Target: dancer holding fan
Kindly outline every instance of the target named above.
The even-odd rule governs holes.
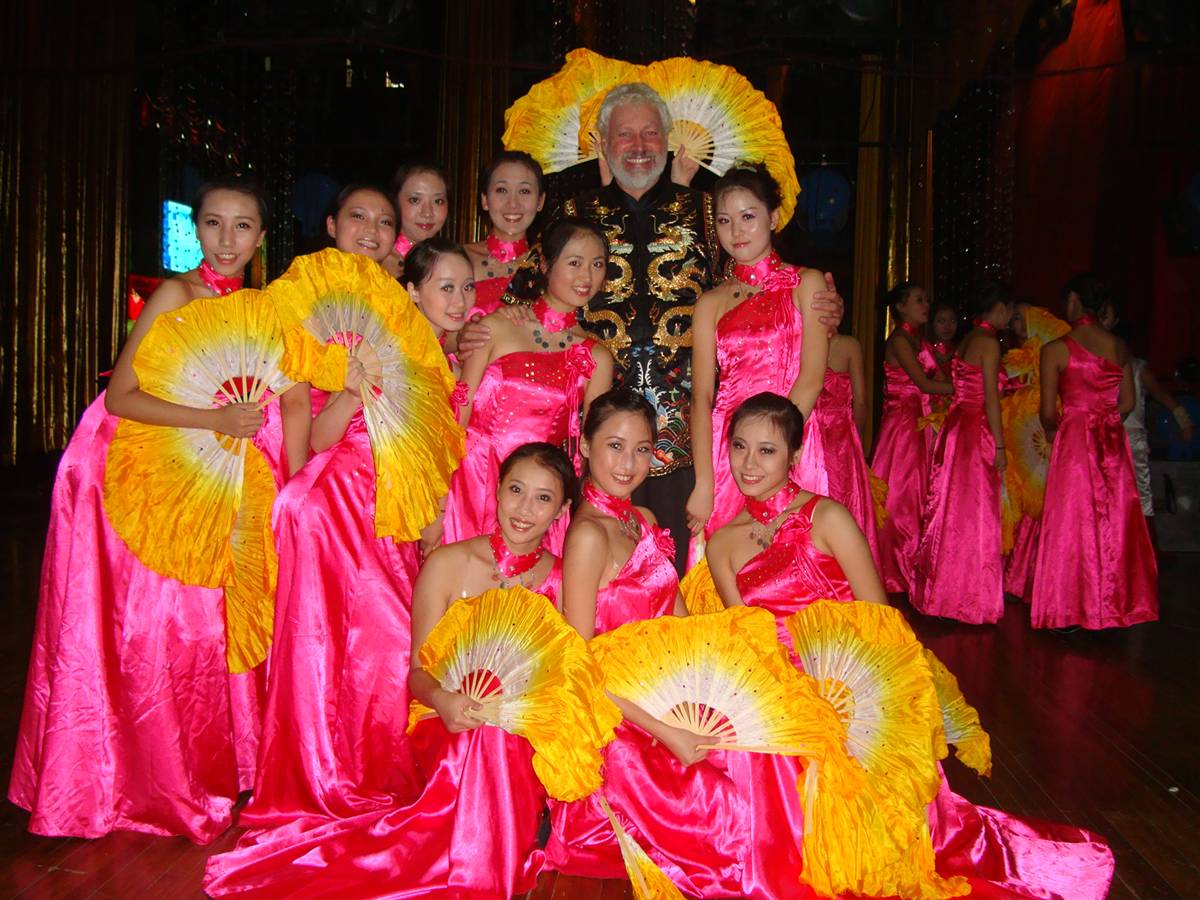
[[[850,749],[874,781],[873,792],[900,800],[899,812],[908,823],[909,846],[890,862],[876,853],[881,847],[865,831],[852,840],[835,834],[821,845],[823,855],[838,850],[836,857],[814,858],[807,841],[805,867],[861,874],[854,892],[911,895],[917,883],[958,895],[965,879],[978,894],[1101,899],[1114,872],[1112,853],[1100,837],[1074,827],[1022,821],[997,810],[974,806],[951,790],[933,765],[944,752],[931,742],[929,726],[901,735],[921,718],[917,712],[940,702],[929,691],[946,691],[947,722],[944,730],[962,746],[979,736],[978,718],[953,687],[953,679],[934,658],[921,679],[920,647],[898,613],[884,606],[847,602],[882,599],[882,590],[861,534],[851,535],[854,523],[841,507],[798,490],[789,482],[787,457],[798,452],[802,425],[792,404],[764,393],[748,401],[733,415],[732,438],[745,446],[731,448],[731,462],[739,486],[747,495],[747,511],[710,540],[707,559],[723,605],[745,604],[770,610],[795,665],[819,678],[823,691],[834,685],[844,688],[840,697],[831,695],[851,733]],[[768,757],[766,762],[785,780],[794,762],[786,757]],[[815,825],[801,817],[772,816],[796,829]],[[858,673],[838,668],[858,658],[857,644],[866,655]],[[986,754],[967,757],[984,772],[989,768]],[[870,832],[891,841],[901,831]],[[931,833],[937,871],[928,857]],[[928,810],[912,805],[924,795]],[[895,668],[881,677],[887,658]],[[697,600],[712,587],[696,587]],[[861,640],[877,648],[868,652]]]
[[[954,387],[947,381],[941,380],[932,347],[920,332],[929,317],[929,302],[924,287],[908,281],[894,287],[887,297],[888,308],[898,324],[885,344],[884,363],[885,396],[882,419],[871,464],[872,471],[888,485],[886,507],[888,518],[881,536],[882,578],[888,592],[908,592],[913,586],[912,564],[921,534],[921,516],[928,488],[928,475],[932,444],[932,431],[918,427],[918,421],[931,413],[931,395],[951,395]]]
[[[528,250],[527,232],[545,203],[546,195],[541,166],[527,152],[507,150],[497,154],[484,171],[480,183],[480,204],[489,217],[492,228],[486,240],[465,245],[474,265],[476,292],[476,311],[485,316],[499,309],[502,296]]]
[[[414,697],[412,741],[424,786],[418,796],[310,827],[277,829],[244,837],[238,849],[210,860],[204,887],[213,896],[282,896],[320,879],[346,898],[402,894],[406,897],[445,896],[448,892],[505,898],[531,889],[543,862],[537,835],[547,793],[569,799],[592,792],[599,784],[599,750],[619,716],[604,695],[599,674],[582,641],[553,608],[561,585],[561,562],[541,546],[548,527],[567,511],[577,485],[573,467],[561,450],[546,444],[527,444],[514,451],[503,463],[497,501],[501,513],[496,533],[441,547],[432,554],[418,579],[413,600],[413,663],[409,678]]]
[[[590,223],[570,218],[558,221],[542,239],[544,294],[533,306],[533,321],[514,321],[501,311],[485,319],[490,341],[464,361],[462,378],[467,388],[467,399],[459,414],[467,429],[467,455],[453,477],[445,513],[445,538],[452,542],[491,532],[495,524],[494,493],[499,464],[516,445],[537,439],[556,444],[578,438],[580,420],[594,397],[611,387],[614,359],[606,347],[587,335],[577,324],[577,314],[603,286],[607,264],[607,244],[601,231]],[[549,549],[560,553],[567,523],[563,521],[550,529]]]
[[[772,249],[772,233],[779,223],[780,194],[779,186],[763,166],[732,168],[714,187],[717,233],[723,248],[735,260],[734,276],[700,298],[693,319],[693,381],[691,401],[692,444],[696,484],[687,505],[688,525],[696,538],[707,538],[737,514],[743,501],[728,471],[726,435],[729,416],[746,398],[766,389],[789,397],[805,416],[811,412],[821,391],[829,350],[829,337],[813,306],[814,295],[826,287],[819,271],[786,265]],[[690,547],[693,561],[703,554],[699,540]]]
[[[389,198],[380,190],[360,188],[348,192],[332,221],[338,246],[355,246],[359,253],[330,249],[296,259],[286,273],[267,288],[281,309],[289,310],[315,344],[350,348],[358,363],[341,393],[315,398],[320,411],[312,429],[316,455],[280,496],[273,515],[280,561],[275,638],[258,783],[241,821],[266,829],[306,816],[346,817],[415,794],[419,786],[405,732],[409,696],[406,683],[412,586],[419,568],[421,531],[433,525],[463,445],[450,403],[454,382],[438,339],[446,328],[460,327],[471,304],[471,268],[463,250],[452,244],[442,251],[424,244],[410,254],[407,268],[420,308],[378,264],[394,239]],[[350,211],[371,205],[381,210],[368,239],[345,240],[364,226]]]
[[[258,725],[254,672],[231,676],[232,670],[252,668],[270,637],[270,535],[267,516],[276,487],[286,478],[279,406],[264,402],[290,384],[277,371],[283,342],[273,307],[253,292],[238,293],[244,270],[263,238],[267,206],[257,187],[231,179],[202,186],[193,206],[203,259],[198,268],[169,280],[152,296],[121,353],[108,391],[88,407],[62,459],[54,489],[33,651],[9,798],[32,813],[29,829],[40,834],[97,837],[117,828],[210,841],[228,827],[237,793],[253,784]],[[243,591],[268,600],[268,608],[248,607],[240,629],[232,625],[231,591],[235,577]],[[249,563],[242,552],[257,542],[257,564]]]

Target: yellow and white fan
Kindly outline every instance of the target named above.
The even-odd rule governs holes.
[[[634,74],[640,68],[632,64],[604,57],[589,50],[580,48],[569,52],[562,70],[535,85],[504,112],[505,130],[501,139],[506,149],[525,151],[535,158],[546,173],[557,172],[596,157],[594,150],[585,151],[580,144],[580,106],[595,95],[603,96],[614,84],[639,80]]]
[[[585,797],[600,787],[601,748],[611,741],[621,714],[605,693],[602,675],[582,638],[546,598],[519,586],[488,591],[474,598],[454,602],[423,644],[419,656],[422,667],[446,690],[463,693],[483,706],[476,717],[529,740],[534,750],[533,767],[550,797],[567,802]],[[410,728],[433,711],[414,701],[410,716]]]
[[[989,734],[983,729],[977,710],[967,702],[955,677],[931,650],[925,649],[924,653],[932,674],[934,686],[941,710],[945,740],[955,748],[955,755],[966,765],[981,775],[990,777],[992,760]]]
[[[623,828],[604,797],[598,794],[598,802],[607,817],[614,831],[631,884],[635,900],[682,900],[684,896],[659,866],[653,862],[643,849]]]
[[[376,470],[375,534],[414,542],[439,513],[438,501],[448,491],[449,481],[464,453],[464,434],[453,413],[450,401],[455,382],[432,328],[398,283],[370,258],[331,248],[296,258],[287,272],[266,288],[285,324],[305,335],[289,341],[285,367],[302,379],[316,372],[327,374],[332,365],[312,347],[344,349],[369,363],[371,384],[362,385],[363,411]],[[332,368],[343,358],[334,353]]]
[[[726,608],[718,593],[706,557],[702,556],[686,573],[680,582],[680,591],[689,615],[696,615],[721,612]]]
[[[774,617],[769,611],[743,606],[705,615],[682,617],[668,616],[630,623],[594,638],[589,644],[604,673],[609,692],[633,703],[666,724],[712,738],[710,748],[814,757],[821,755],[829,720],[815,720],[821,713],[814,693],[788,660],[783,647],[778,641]]]
[[[264,660],[271,636],[276,563],[269,519],[277,485],[269,465],[252,442],[201,429],[156,426],[123,419],[118,425],[105,463],[104,508],[112,527],[141,562],[154,571],[187,584],[226,589],[227,657],[232,672],[244,671]],[[164,400],[201,410],[232,403],[264,404],[293,385],[282,372],[283,330],[273,304],[258,291],[244,290],[223,297],[198,299],[155,320],[139,346],[132,364],[141,390]]]

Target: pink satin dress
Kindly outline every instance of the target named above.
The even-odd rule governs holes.
[[[447,544],[490,533],[496,525],[496,494],[501,463],[513,450],[527,442],[542,441],[561,446],[569,437],[578,438],[584,392],[596,365],[592,353],[596,340],[588,339],[557,352],[516,352],[496,359],[487,367],[476,391],[467,430],[465,458],[452,478],[444,516],[444,539]],[[568,522],[565,517],[555,522],[543,540],[552,553],[560,556]]]
[[[278,496],[273,513],[279,564],[274,636],[258,778],[251,803],[240,814],[239,822],[257,828],[275,828],[305,816],[344,818],[394,803],[394,796],[412,798],[421,785],[407,738],[411,591],[420,563],[418,545],[374,536],[375,468],[361,409],[352,418],[342,440],[312,458]],[[314,390],[314,410],[322,406],[326,395]]]
[[[281,828],[246,833],[235,850],[209,859],[203,888],[212,896],[267,897],[311,897],[335,895],[341,899],[382,897],[434,897],[506,898],[532,890],[544,859],[537,837],[546,795],[532,768],[532,749],[526,740],[489,725],[456,734],[448,732],[439,717],[419,721],[410,738],[423,788],[411,802],[395,798],[392,804],[344,818],[300,821]],[[557,562],[537,590],[557,605],[561,589],[561,564]]]
[[[803,489],[835,499],[849,510],[867,539],[877,570],[881,570],[883,561],[868,468],[860,437],[853,416],[853,392],[849,373],[826,369],[822,391],[805,425],[802,449],[797,471],[797,481]]]
[[[1102,838],[1085,829],[1019,818],[988,807],[976,806],[952,791],[943,775],[939,793],[927,811],[938,871],[944,877],[963,875],[970,881],[973,897],[1051,900],[1103,900],[1115,871],[1112,852]],[[736,575],[743,603],[771,610],[784,633],[784,620],[816,600],[833,596],[840,600],[852,600],[845,575],[837,561],[816,548],[811,542],[811,512],[819,498],[814,498],[780,527],[771,546],[748,562]],[[803,766],[794,758],[743,753],[757,758],[757,784],[766,785],[766,796],[755,802],[776,804],[770,816],[781,833],[785,826],[800,844],[803,824],[800,806],[789,797],[773,801],[774,784],[794,783]],[[808,896],[801,888],[777,896]]]
[[[925,394],[909,377],[902,367],[884,363],[885,395],[882,418],[871,465],[871,470],[889,486],[886,507],[888,519],[881,534],[882,578],[887,592],[910,592],[913,585],[913,565],[921,532],[921,516],[928,490],[929,467],[933,441],[931,430],[918,427],[918,419],[931,413],[931,395]],[[931,346],[924,340],[916,359],[926,375],[932,377],[939,371]]]
[[[953,400],[935,443],[928,496],[923,517],[924,525],[915,563],[915,581],[909,602],[923,614],[945,617],[972,624],[996,623],[1004,613],[1000,510],[1000,473],[995,466],[996,442],[989,429],[985,408],[982,369],[955,358],[952,362]]]
[[[490,315],[503,305],[502,298],[511,280],[511,276],[504,275],[492,278],[474,281],[475,298],[473,307],[469,313],[467,318]]]
[[[755,870],[748,833],[748,809],[727,764],[732,757],[749,755],[713,751],[705,761],[689,767],[682,766],[672,753],[635,725],[624,721],[617,729],[617,738],[604,749],[604,785],[598,794],[572,803],[551,803],[551,834],[546,849],[547,867],[565,874],[592,878],[627,879],[614,831],[596,799],[601,792],[626,830],[686,895],[703,897],[770,896],[745,889],[743,871],[748,881]],[[678,586],[677,574],[671,560],[673,545],[668,532],[643,522],[641,538],[621,571],[597,594],[595,628],[598,635],[630,622],[672,614]]]
[[[768,391],[784,396],[789,394],[800,371],[804,319],[794,303],[792,286],[761,290],[726,312],[716,323],[715,336],[719,383],[712,409],[713,509],[704,533],[706,539],[734,518],[743,509],[744,499],[730,471],[728,448],[728,424],[733,414],[744,401],[761,392]],[[698,557],[694,541],[691,556]]]
[[[237,676],[227,673],[223,591],[184,584],[150,570],[135,557],[109,524],[102,505],[106,458],[119,418],[106,413],[103,393],[86,410],[61,459],[53,491],[34,638],[8,799],[32,813],[28,829],[36,834],[95,838],[117,829],[183,837],[206,844],[228,828],[237,793],[254,785],[263,668]],[[278,403],[264,408],[265,423],[253,439],[281,485],[286,473]]]
[[[1069,337],[1063,338],[1070,358],[1058,381],[1063,413],[1052,447],[1032,594],[1031,617],[1034,628],[1079,626],[1089,629],[1122,627],[1158,619],[1157,565],[1135,482],[1130,447],[1117,407],[1123,368],[1087,350]]]

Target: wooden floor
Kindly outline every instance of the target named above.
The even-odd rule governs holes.
[[[993,738],[994,774],[984,781],[951,759],[946,766],[952,786],[973,801],[1030,816],[1096,829],[1111,842],[1118,862],[1112,898],[1200,898],[1200,554],[1164,559],[1161,572],[1162,622],[1117,632],[1060,634],[1030,631],[1026,609],[1014,603],[998,627],[972,627],[925,619],[905,608],[922,638],[956,674]],[[55,898],[156,898],[201,897],[200,882],[206,856],[232,847],[238,834],[234,828],[209,847],[197,847],[185,841],[120,832],[95,841],[39,838],[24,831],[28,814],[0,800],[0,897]],[[6,787],[18,720],[32,627],[53,463],[0,471],[0,571],[8,591],[0,612],[0,770]],[[539,900],[612,900],[631,897],[627,883],[546,877],[530,896]]]

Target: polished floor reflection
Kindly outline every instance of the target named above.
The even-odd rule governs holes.
[[[968,699],[976,705],[993,739],[994,773],[982,780],[952,760],[946,763],[951,784],[969,799],[1016,813],[1095,829],[1111,842],[1118,862],[1112,898],[1200,898],[1200,553],[1165,558],[1161,566],[1162,621],[1118,632],[1061,634],[1030,631],[1026,607],[1012,603],[999,626],[975,627],[925,619],[905,608],[921,637],[957,675]],[[184,840],[120,832],[96,841],[40,838],[24,831],[28,814],[6,802],[0,810],[0,897],[62,898],[201,897],[200,881],[206,856],[233,846],[238,832],[235,828],[208,847],[197,847]],[[0,605],[0,767],[6,784],[20,709],[34,615],[53,460],[0,472],[0,554],[7,601]],[[632,896],[626,883],[545,877],[530,896],[536,900],[613,900]]]

